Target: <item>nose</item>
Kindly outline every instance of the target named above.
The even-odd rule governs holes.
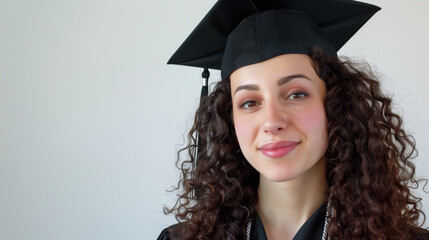
[[[287,120],[285,115],[278,107],[273,104],[266,106],[266,110],[264,114],[265,115],[263,125],[263,130],[265,134],[270,135],[276,135],[281,133],[286,130],[288,123],[287,125]]]

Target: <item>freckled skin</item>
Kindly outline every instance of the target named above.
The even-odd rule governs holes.
[[[240,147],[245,157],[254,168],[267,179],[276,182],[283,182],[302,177],[322,159],[327,149],[327,119],[324,107],[324,101],[326,94],[325,83],[318,77],[313,68],[309,57],[301,54],[285,54],[260,63],[250,65],[238,69],[231,74],[231,93],[233,104],[233,119],[236,133]],[[280,142],[278,141],[295,141],[299,144],[290,152],[278,158],[269,158],[259,150],[264,144]],[[285,76],[300,74],[306,77],[297,77],[279,86],[278,81]],[[256,89],[243,89],[236,91],[238,87],[244,85],[253,85]]]

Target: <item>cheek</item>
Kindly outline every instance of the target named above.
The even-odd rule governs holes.
[[[301,125],[306,131],[306,132],[311,134],[316,137],[320,140],[327,141],[327,119],[325,111],[323,105],[320,105],[320,106],[313,108],[305,113],[306,114],[301,114],[299,118],[299,121]]]
[[[241,147],[244,141],[245,142],[246,139],[249,139],[250,135],[249,126],[250,128],[248,121],[244,121],[243,119],[238,118],[234,118],[234,125],[237,138],[240,145]]]
[[[244,116],[240,115],[238,116],[234,116],[233,119],[234,123],[235,131],[239,145],[244,154],[248,153],[248,151],[252,149],[252,145],[253,145],[256,137],[258,128],[255,119],[252,119],[247,116]]]

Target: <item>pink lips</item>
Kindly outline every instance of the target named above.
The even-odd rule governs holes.
[[[280,142],[266,144],[261,147],[260,150],[265,156],[272,158],[278,158],[283,156],[291,152],[296,147],[297,147],[300,142],[292,141],[278,141]]]

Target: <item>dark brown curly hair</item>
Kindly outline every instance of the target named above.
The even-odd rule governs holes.
[[[332,239],[414,239],[414,233],[419,230],[418,220],[421,216],[424,222],[425,216],[421,209],[421,199],[412,194],[409,188],[418,188],[420,181],[415,178],[415,166],[410,160],[416,156],[414,139],[403,130],[401,117],[393,112],[391,99],[383,95],[376,77],[368,66],[353,64],[349,61],[326,55],[316,48],[310,55],[315,70],[319,77],[324,80],[327,88],[325,107],[328,120],[329,145],[326,154],[327,164],[326,173],[331,210],[331,216],[328,226],[328,236]],[[189,144],[179,152],[188,151],[190,158],[182,162],[178,156],[177,166],[182,170],[182,176],[176,189],[182,189],[173,208],[164,208],[165,213],[174,213],[180,224],[170,230],[171,239],[225,240],[245,239],[247,225],[256,213],[257,193],[259,174],[247,161],[241,153],[235,133],[232,117],[232,104],[229,78],[219,82],[209,96],[203,99],[196,113],[194,124],[188,136]],[[191,168],[198,147],[198,163],[196,169]],[[195,137],[197,132],[200,137],[200,146]]]

